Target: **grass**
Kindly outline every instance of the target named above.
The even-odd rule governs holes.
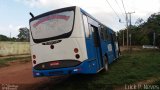
[[[151,84],[154,85],[160,85],[160,80],[158,80],[153,83]]]
[[[56,90],[111,90],[117,87],[127,84],[132,84],[141,81],[149,79],[153,77],[156,78],[156,77],[160,77],[160,53],[159,51],[151,50],[145,50],[141,51],[135,51],[130,54],[126,52],[123,52],[123,56],[120,57],[119,60],[118,60],[109,66],[110,68],[109,72],[101,72],[95,75],[74,75],[62,82],[55,85],[54,86],[51,82],[50,85],[52,87],[48,87]],[[155,82],[153,83],[155,84],[159,84],[159,81]]]
[[[13,56],[9,56],[5,58],[1,57],[0,60],[0,67],[8,66],[9,64],[8,63],[12,61],[16,61],[17,60],[21,62],[28,62],[30,60],[30,56],[19,57]]]

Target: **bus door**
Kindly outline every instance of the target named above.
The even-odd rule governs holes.
[[[100,36],[98,31],[98,27],[92,26],[91,25],[93,32],[93,34],[94,46],[96,50],[95,53],[98,61],[99,67],[100,70],[103,65],[103,62],[102,53],[100,40]]]
[[[116,50],[115,42],[114,38],[115,40],[114,34],[111,34],[111,41],[113,54],[114,58],[116,58]]]

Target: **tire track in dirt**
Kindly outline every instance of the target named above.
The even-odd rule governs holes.
[[[36,88],[46,87],[44,88],[48,87],[47,84],[48,86],[51,82],[53,85],[54,81],[55,83],[58,82],[63,81],[63,77],[61,78],[61,77],[53,77],[47,78],[49,77],[42,77],[34,78],[32,75],[32,66],[31,62],[22,63],[16,62],[18,63],[12,63],[14,64],[6,67],[0,68],[0,90],[2,89],[2,86],[11,85],[18,85],[18,89],[16,90],[39,90]],[[61,80],[57,79],[60,78],[62,79]],[[53,79],[49,79],[51,78],[52,78]],[[66,76],[65,78],[67,78]]]

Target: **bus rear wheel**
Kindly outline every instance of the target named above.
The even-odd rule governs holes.
[[[103,57],[105,58],[103,58],[105,63],[104,66],[104,71],[107,72],[109,71],[109,65],[108,67],[109,63],[108,65],[108,60],[106,56]]]

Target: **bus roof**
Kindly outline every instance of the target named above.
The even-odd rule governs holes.
[[[88,13],[84,10],[81,8],[80,7],[81,12],[88,16],[94,20],[101,24],[110,30],[114,32],[112,29],[105,25],[95,18]]]
[[[61,12],[65,10],[73,10],[77,7],[75,6],[70,6],[72,7],[68,7],[57,9],[50,11],[49,11],[45,13],[43,13],[34,17],[29,20],[29,22],[30,22],[36,19],[49,15],[52,13],[55,13],[53,12],[57,13]]]

